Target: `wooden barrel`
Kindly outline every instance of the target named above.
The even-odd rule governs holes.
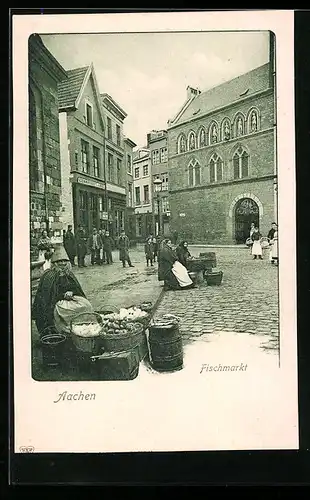
[[[179,370],[183,368],[183,352],[182,337],[180,333],[178,324],[174,324],[155,324],[149,327],[149,347],[152,367],[157,371],[167,372]]]

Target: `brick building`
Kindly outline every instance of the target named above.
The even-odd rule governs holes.
[[[133,191],[133,149],[138,145],[125,136],[124,141],[125,162],[127,175],[126,198],[125,224],[126,233],[130,240],[135,240],[135,213]]]
[[[167,130],[154,130],[147,134],[147,146],[150,151],[151,167],[152,180],[153,202],[152,208],[153,216],[153,226],[156,235],[159,227],[163,235],[169,235],[170,231],[170,217],[169,194],[169,183],[168,160]],[[154,180],[159,178],[162,181],[161,190],[156,193]],[[159,222],[157,197],[159,196],[160,220]]]
[[[102,112],[100,96],[93,66],[92,65],[67,71],[67,79],[58,85],[61,150],[62,176],[62,197],[64,220],[66,224],[73,224],[75,231],[80,223],[85,227],[89,235],[93,227],[100,227],[106,211],[106,198],[104,164],[104,120]]]
[[[29,40],[29,164],[30,212],[30,245],[31,259],[35,259],[37,255],[36,245],[43,229],[60,236],[62,228],[61,213],[61,178],[58,107],[57,83],[67,77],[65,71],[47,49],[38,35],[32,35]]]
[[[153,231],[152,206],[152,196],[151,165],[149,148],[140,148],[135,154],[133,161],[134,187],[135,213],[135,217],[136,239],[142,241]]]
[[[276,126],[274,85],[275,73],[273,40],[271,39],[269,62],[225,83],[204,92],[188,87],[187,100],[174,119],[169,122],[168,135],[170,199],[171,221],[172,228],[189,241],[215,243],[244,243],[249,234],[250,222],[258,223],[261,231],[266,236],[272,222],[277,219],[276,188],[277,177],[275,148]]]

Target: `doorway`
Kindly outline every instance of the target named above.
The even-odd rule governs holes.
[[[254,223],[258,228],[259,224],[259,208],[256,202],[250,198],[243,198],[236,203],[235,210],[235,240],[237,244],[244,244],[249,237],[250,231],[251,223]]]

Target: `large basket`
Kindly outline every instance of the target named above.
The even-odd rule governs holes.
[[[266,237],[262,237],[260,240],[261,246],[264,250],[264,248],[268,248],[270,244],[268,238]]]
[[[80,336],[74,331],[74,327],[80,325],[86,325],[95,324],[103,326],[103,322],[102,317],[97,313],[94,312],[90,313],[82,313],[76,316],[71,322],[71,333],[72,341],[78,351],[92,354],[96,354],[100,351],[101,345],[101,341],[100,332],[99,330],[98,335],[94,336]]]
[[[65,356],[65,350],[66,342],[67,338],[65,334],[57,332],[54,327],[47,327],[43,332],[43,334],[40,340],[42,352],[42,358],[44,366],[57,366],[61,364]]]
[[[107,352],[119,352],[131,350],[138,347],[142,344],[143,340],[144,330],[144,325],[136,321],[134,323],[135,327],[133,332],[123,334],[123,333],[112,334],[104,333],[102,332],[100,336],[102,348]]]

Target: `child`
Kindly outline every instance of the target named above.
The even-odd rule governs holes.
[[[253,260],[257,259],[257,255],[261,261],[263,259],[262,254],[262,249],[260,241],[261,237],[261,235],[258,229],[255,225],[251,238],[253,242],[252,249]]]

